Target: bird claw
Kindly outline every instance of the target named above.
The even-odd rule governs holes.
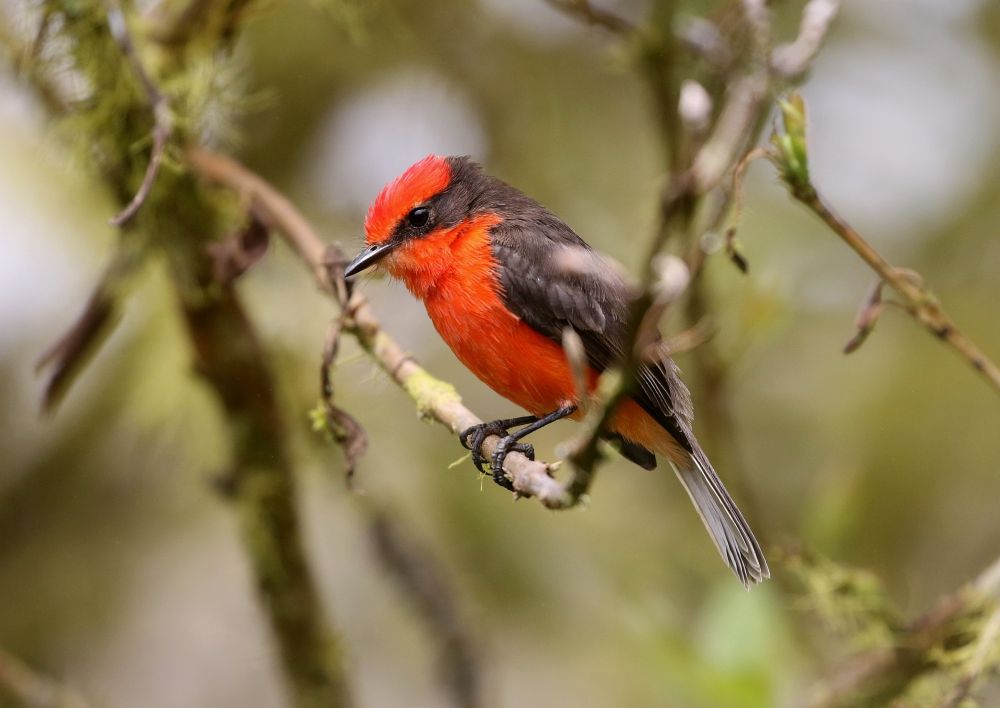
[[[474,465],[481,474],[487,474],[484,466],[488,461],[481,451],[481,447],[486,437],[496,435],[502,438],[508,436],[507,428],[502,426],[502,421],[491,421],[467,428],[459,433],[460,443],[471,452],[471,458]]]
[[[493,479],[499,485],[513,491],[513,484],[507,477],[503,468],[503,464],[507,455],[511,452],[518,452],[524,455],[530,460],[535,460],[535,454],[533,446],[527,443],[519,443],[515,437],[506,434],[501,440],[495,450],[490,462]]]
[[[503,470],[503,462],[509,452],[518,451],[534,461],[534,448],[529,444],[517,443],[517,438],[509,434],[508,428],[518,425],[522,425],[537,420],[532,416],[492,421],[467,428],[459,433],[460,443],[471,452],[472,462],[481,474],[489,474],[498,485],[513,491],[513,485],[507,478]],[[482,454],[481,447],[485,438],[493,435],[502,438],[490,460]],[[487,473],[485,466],[489,462],[491,472]]]

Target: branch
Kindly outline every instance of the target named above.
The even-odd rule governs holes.
[[[909,270],[893,266],[845,220],[838,216],[816,189],[811,180],[808,161],[807,128],[804,100],[794,93],[788,101],[782,102],[784,133],[774,136],[771,157],[791,195],[815,214],[856,253],[890,287],[902,298],[907,312],[934,336],[947,344],[1000,393],[1000,369],[960,330],[928,288],[922,284],[923,279]]]
[[[297,708],[339,708],[350,703],[344,660],[327,624],[318,589],[306,560],[296,496],[295,480],[267,356],[232,286],[216,281],[213,257],[206,246],[228,214],[217,204],[211,203],[190,176],[172,173],[162,176],[163,190],[140,189],[133,204],[143,204],[150,217],[142,222],[144,233],[122,243],[142,255],[157,251],[168,264],[180,314],[186,325],[196,364],[225,412],[231,468],[225,489],[232,494],[250,575],[268,625],[290,701]],[[94,89],[86,101],[72,106],[81,116],[142,116],[149,108],[146,99],[162,106],[158,90],[137,59],[120,11],[114,7],[106,17],[102,3],[88,3],[62,14],[54,33],[73,50],[74,66]],[[146,122],[130,119],[81,121],[87,137],[116,159],[114,167],[99,172],[116,194],[126,194],[139,165],[130,148],[146,137]],[[161,80],[177,87],[189,85],[185,62],[163,62]],[[128,71],[135,72],[145,92],[114,90]],[[147,183],[156,168],[146,166]]]
[[[624,18],[609,11],[596,7],[588,0],[548,0],[549,4],[558,9],[575,16],[590,25],[602,28],[616,35],[632,35],[638,30],[633,24]]]
[[[223,3],[216,0],[189,0],[182,10],[172,16],[165,2],[156,7],[150,33],[151,39],[174,49],[183,47],[197,37],[204,38],[207,34],[219,39],[223,45],[231,44],[235,36],[237,27],[252,4],[252,0],[227,0]]]
[[[0,705],[8,705],[7,701],[2,700],[5,695],[15,701],[17,705],[31,706],[33,708],[87,708],[87,703],[77,692],[60,684],[54,680],[37,672],[16,657],[0,648]]]
[[[242,536],[254,580],[277,644],[280,660],[295,705],[299,708],[337,708],[350,705],[344,659],[337,641],[328,633],[318,591],[306,559],[296,501],[295,478],[285,438],[274,381],[256,333],[232,287],[223,285],[218,295],[192,299],[178,291],[182,312],[195,353],[197,368],[223,406],[231,444],[231,468],[219,488],[230,496],[240,516]],[[181,292],[184,264],[174,264],[174,287]]]
[[[332,370],[337,358],[340,338],[348,319],[345,311],[341,311],[331,323],[324,343],[320,371],[321,408],[315,412],[316,423],[313,427],[322,427],[339,445],[344,453],[346,461],[346,479],[348,487],[352,487],[355,471],[358,463],[368,449],[368,436],[360,422],[344,409],[336,405],[334,395]]]
[[[0,11],[0,44],[5,45],[10,56],[9,58],[14,75],[25,80],[43,107],[55,116],[65,113],[67,106],[66,101],[59,89],[40,69],[40,56],[42,47],[51,28],[51,12],[44,10],[33,41],[26,45],[21,42],[10,25],[6,16]]]
[[[111,0],[108,10],[108,24],[112,34],[131,67],[148,99],[154,117],[154,125],[151,133],[152,145],[149,161],[140,186],[131,200],[119,213],[110,220],[111,225],[121,227],[133,218],[146,200],[154,184],[164,156],[166,146],[173,129],[173,123],[167,99],[150,77],[142,63],[128,29],[127,22],[121,8],[115,1]]]
[[[801,78],[808,70],[813,60],[818,53],[840,8],[841,0],[811,0],[803,10],[798,36],[793,42],[777,47],[772,54],[770,65],[773,72],[784,79],[793,80]]]
[[[188,164],[201,177],[235,191],[247,201],[248,207],[259,220],[280,234],[310,270],[319,288],[332,297],[349,316],[344,330],[353,335],[372,358],[414,401],[420,415],[444,425],[455,434],[482,421],[462,404],[460,397],[452,386],[431,376],[384,331],[374,311],[360,293],[352,293],[346,302],[342,300],[340,280],[332,271],[344,259],[337,249],[325,245],[309,223],[287,199],[264,180],[230,158],[196,147],[186,152]],[[511,452],[505,460],[504,471],[519,495],[538,498],[548,508],[561,509],[572,504],[564,486],[550,476],[550,465],[530,460],[518,452]],[[483,453],[490,457],[499,442],[498,436],[490,436],[483,443]]]
[[[959,708],[972,693],[976,682],[987,670],[987,665],[991,651],[995,652],[1000,644],[1000,605],[996,605],[989,615],[987,620],[973,649],[972,657],[961,678],[947,696],[942,704],[942,708]]]
[[[885,705],[915,679],[938,668],[941,661],[934,654],[946,646],[948,652],[956,652],[965,647],[971,647],[971,657],[960,679],[949,693],[948,700],[959,699],[970,692],[975,680],[985,669],[988,652],[995,648],[1000,619],[1000,557],[960,590],[944,596],[926,613],[897,633],[891,646],[877,649],[854,658],[836,674],[812,689],[808,704],[812,708],[829,708],[852,705]],[[969,632],[969,618],[984,611],[984,601],[988,610],[978,632]]]
[[[434,632],[441,646],[439,669],[456,708],[476,708],[482,705],[480,667],[478,651],[472,639],[466,632],[456,599],[436,558],[415,543],[413,537],[383,508],[375,504],[368,497],[358,496],[357,499],[368,516],[370,537],[379,559],[419,614]]]
[[[42,401],[42,412],[51,412],[57,407],[90,359],[120,320],[120,296],[128,279],[142,261],[140,254],[128,245],[122,245],[109,263],[89,297],[83,310],[68,330],[39,357],[36,364],[36,373],[51,367],[51,372],[45,386]]]

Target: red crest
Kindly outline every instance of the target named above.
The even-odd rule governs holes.
[[[448,186],[451,178],[451,168],[446,158],[435,155],[429,155],[410,167],[398,177],[384,187],[369,208],[365,222],[366,242],[370,244],[382,242],[390,237],[397,224],[412,208],[436,195]]]

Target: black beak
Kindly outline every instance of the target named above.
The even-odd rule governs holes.
[[[362,250],[346,267],[344,273],[345,278],[349,278],[363,271],[372,266],[383,257],[389,253],[397,244],[393,243],[383,243],[369,246]]]

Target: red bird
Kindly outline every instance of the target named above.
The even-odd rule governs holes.
[[[514,449],[533,456],[532,447],[517,442],[527,434],[560,418],[579,418],[577,388],[562,346],[563,331],[570,326],[584,343],[591,389],[602,371],[622,359],[632,292],[620,275],[559,218],[513,187],[488,175],[468,157],[440,157],[431,155],[413,165],[381,191],[369,209],[365,224],[367,246],[345,269],[348,277],[379,263],[423,302],[438,332],[465,366],[496,392],[530,412],[530,416],[487,423],[460,433],[462,444],[472,450],[474,464],[482,471],[481,441],[490,433],[503,437],[490,464],[495,481],[510,488],[501,466],[507,453]],[[608,435],[626,458],[650,470],[656,465],[655,453],[670,461],[725,561],[746,586],[770,577],[761,547],[692,433],[692,401],[673,361],[665,354],[641,367],[635,392],[616,412]],[[512,435],[509,428],[526,426]]]

